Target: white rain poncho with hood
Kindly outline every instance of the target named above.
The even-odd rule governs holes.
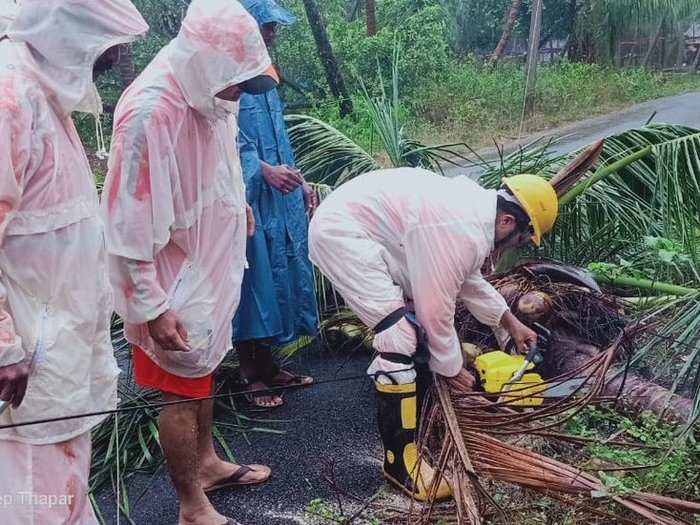
[[[23,0],[13,22],[3,17],[0,47],[0,356],[0,367],[32,359],[33,366],[24,400],[18,408],[8,408],[0,418],[0,425],[114,408],[118,372],[110,340],[112,297],[108,280],[103,232],[94,177],[70,114],[94,99],[93,63],[107,48],[133,40],[147,31],[146,23],[129,0]],[[0,439],[38,445],[56,443],[82,435],[103,418],[93,417],[0,431]]]
[[[159,367],[181,377],[202,377],[216,369],[231,346],[231,322],[237,306],[245,260],[246,227],[245,196],[237,147],[236,104],[216,98],[217,92],[263,73],[271,63],[255,20],[234,0],[193,0],[177,37],[168,44],[123,95],[116,109],[109,171],[102,200],[117,312],[125,318],[127,340],[143,349]],[[190,352],[175,352],[161,349],[150,336],[147,323],[171,308],[187,330]]]
[[[481,276],[481,268],[494,246],[497,192],[484,189],[466,177],[444,178],[422,169],[398,168],[368,173],[342,185],[324,200],[311,221],[309,241],[311,259],[329,279],[351,308],[367,326],[374,327],[389,314],[405,306],[407,298],[412,300],[417,319],[427,332],[430,350],[430,369],[447,377],[456,376],[463,364],[461,346],[454,325],[456,301],[462,301],[479,321],[489,326],[497,326],[508,308],[503,297]],[[402,371],[406,366],[381,359],[382,351],[412,356],[416,349],[415,330],[403,319],[398,323],[377,335],[373,345],[380,353],[367,373]],[[394,379],[401,383],[411,382],[416,374],[401,372]]]

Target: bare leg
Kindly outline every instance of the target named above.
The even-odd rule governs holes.
[[[271,350],[265,345],[257,345],[255,340],[251,340],[237,343],[240,363],[240,372],[242,379],[247,379],[250,383],[248,387],[252,390],[258,389],[265,390],[268,386],[260,378],[266,376],[268,371],[266,367],[271,365],[272,359],[265,352],[271,353]],[[283,405],[283,399],[277,395],[271,394],[271,395],[259,396],[253,397],[253,404],[258,407],[263,408],[274,408]]]
[[[227,462],[218,457],[214,447],[213,436],[213,400],[201,401],[198,416],[199,432],[197,442],[198,455],[200,459],[199,465],[200,483],[204,489],[215,485],[228,478],[238,470],[239,465]],[[269,477],[269,469],[259,469],[247,473],[241,478],[240,482],[263,482]]]
[[[200,432],[198,418],[201,408],[201,402],[194,402],[163,407],[160,417],[160,437],[170,475],[180,502],[179,519],[179,525],[218,525],[226,523],[226,518],[217,512],[209,501],[203,490],[198,477],[192,474],[199,472],[200,463],[198,441]],[[175,401],[183,398],[171,394],[163,393],[163,401]]]

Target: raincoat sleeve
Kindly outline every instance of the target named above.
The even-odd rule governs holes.
[[[503,315],[508,309],[507,303],[501,294],[487,281],[483,277],[479,269],[468,276],[461,289],[459,296],[459,300],[463,302],[472,315],[480,322],[491,327],[495,327],[499,325]]]
[[[7,227],[19,206],[22,196],[24,181],[29,162],[29,153],[31,149],[32,112],[25,97],[14,93],[9,89],[3,93],[3,104],[0,108],[0,250],[4,241]],[[0,268],[0,367],[8,366],[22,361],[26,358],[21,338],[16,332],[14,321],[7,308],[7,291],[3,284],[2,273]]]
[[[456,376],[463,364],[460,342],[454,326],[454,316],[457,298],[464,282],[479,264],[475,242],[471,241],[463,225],[454,223],[438,224],[419,224],[407,230],[404,240],[408,271],[417,318],[427,332],[431,355],[430,368],[440,374],[449,377]]]
[[[170,175],[176,168],[172,145],[168,134],[159,131],[163,126],[137,114],[128,118],[127,123],[119,126],[113,138],[109,172],[103,195],[103,211],[105,207],[104,195],[107,196],[106,242],[110,257],[110,274],[115,293],[115,307],[118,313],[131,323],[144,323],[155,319],[170,308],[168,295],[159,283],[154,262],[156,256],[170,241],[170,230],[175,220],[173,197]]]
[[[243,128],[244,124],[243,118],[244,116],[242,108],[240,122],[241,128],[239,132],[239,149],[243,178],[246,190],[246,199],[249,204],[257,202],[260,196],[262,187],[262,163],[258,153],[257,146],[254,140],[246,134]]]

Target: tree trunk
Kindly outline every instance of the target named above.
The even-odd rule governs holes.
[[[376,12],[376,5],[375,0],[366,0],[366,15],[367,35],[372,36],[376,35],[377,31]]]
[[[650,63],[662,34],[664,28],[666,17],[664,16],[661,20],[659,24],[658,28],[651,42],[648,50],[643,60],[642,67],[647,68]]]
[[[340,111],[340,115],[344,117],[352,113],[353,109],[351,100],[349,96],[335,56],[319,9],[316,0],[303,0],[305,9],[310,26],[326,76],[331,91],[338,100]]]
[[[133,61],[133,57],[130,45],[127,44],[122,47],[120,54],[118,68],[121,77],[122,89],[125,90],[135,79],[137,75],[136,69]]]
[[[614,377],[612,372],[603,392],[603,396],[617,397],[616,409],[631,416],[640,416],[643,412],[648,411],[661,418],[668,423],[677,424],[684,424],[688,422],[693,410],[693,404],[691,399],[673,394],[666,388],[642,378],[630,372],[626,378],[623,372]],[[561,336],[557,336],[552,348],[557,349],[553,356],[555,369],[560,373],[578,369],[591,359],[600,353],[600,349],[594,346],[581,343],[571,338]]]
[[[490,63],[494,66],[503,55],[509,43],[522,6],[522,0],[513,0],[508,14],[506,19],[501,37],[496,48],[491,56]]]

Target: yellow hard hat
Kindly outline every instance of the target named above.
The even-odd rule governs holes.
[[[558,216],[558,198],[551,184],[545,179],[536,175],[525,174],[504,178],[502,182],[514,195],[520,205],[530,218],[533,231],[532,241],[539,247],[543,235],[552,229]]]

